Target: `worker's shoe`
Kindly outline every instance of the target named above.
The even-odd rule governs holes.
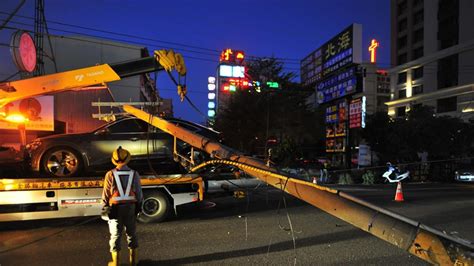
[[[111,260],[108,264],[108,266],[119,266],[119,262],[118,261],[119,257],[119,253],[117,252],[111,252],[112,262]]]
[[[138,261],[137,254],[137,250],[136,248],[134,249],[129,249],[129,258],[130,266],[136,266],[137,264],[137,259]]]

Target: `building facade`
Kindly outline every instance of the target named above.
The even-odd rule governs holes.
[[[164,102],[159,100],[159,96],[149,75],[144,74],[125,78],[115,82],[109,83],[104,86],[89,90],[66,91],[55,95],[55,120],[59,123],[64,123],[64,127],[65,133],[74,133],[88,131],[104,123],[98,119],[92,119],[93,115],[111,113],[121,113],[118,108],[103,106],[100,108],[91,106],[91,102]],[[51,42],[56,60],[57,71],[60,72],[107,63],[110,64],[133,60],[150,56],[146,47],[94,38],[78,36],[64,38],[52,37]],[[45,61],[45,74],[54,73],[54,64],[50,61]],[[166,112],[169,116],[169,105]]]
[[[301,81],[303,85],[315,89],[315,94],[307,101],[315,101],[313,105],[325,109],[326,137],[326,153],[334,165],[350,167],[352,163],[358,163],[358,151],[362,140],[360,132],[365,126],[365,117],[378,111],[388,111],[385,102],[390,99],[390,78],[386,71],[378,69],[373,56],[373,63],[367,63],[362,61],[362,25],[353,24],[307,56],[301,62]]]
[[[422,105],[432,106],[437,114],[455,116],[466,120],[473,118],[474,104],[473,100],[474,91],[474,0],[391,0],[391,55],[392,67],[389,71],[391,82],[390,87],[391,95],[388,104],[388,114],[394,117],[403,117],[410,109]]]

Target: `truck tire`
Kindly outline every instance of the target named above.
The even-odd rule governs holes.
[[[170,212],[171,208],[170,200],[168,198],[166,194],[161,191],[149,191],[151,192],[144,191],[144,200],[142,206],[142,210],[138,217],[138,221],[144,223],[160,222],[165,220],[168,216]]]

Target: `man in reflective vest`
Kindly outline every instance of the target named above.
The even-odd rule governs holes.
[[[140,211],[143,200],[143,196],[140,181],[140,177],[137,171],[130,169],[127,165],[131,158],[131,154],[120,146],[113,152],[111,162],[116,165],[116,169],[106,172],[102,196],[103,209],[103,213],[102,217],[108,220],[110,235],[110,251],[112,256],[112,260],[108,265],[119,265],[119,256],[121,235],[124,227],[126,232],[129,251],[129,255],[130,265],[136,265],[137,257],[137,249],[138,245],[136,231],[136,216]]]

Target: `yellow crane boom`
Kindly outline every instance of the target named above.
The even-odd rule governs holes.
[[[142,74],[155,71],[165,70],[169,72],[176,70],[180,76],[186,75],[186,67],[182,55],[171,50],[159,50],[154,52],[154,56],[141,58],[113,64],[105,64],[68,71],[26,79],[8,82],[0,83],[0,108],[4,106],[10,102],[26,98],[86,87],[99,84],[116,81],[126,77]],[[178,90],[178,94],[183,98],[186,92],[185,85],[177,84]]]
[[[3,83],[0,84],[0,108],[10,102],[26,98],[78,88],[120,80],[121,79],[113,69],[108,64],[95,66],[48,75],[40,76],[32,78],[9,82]]]

